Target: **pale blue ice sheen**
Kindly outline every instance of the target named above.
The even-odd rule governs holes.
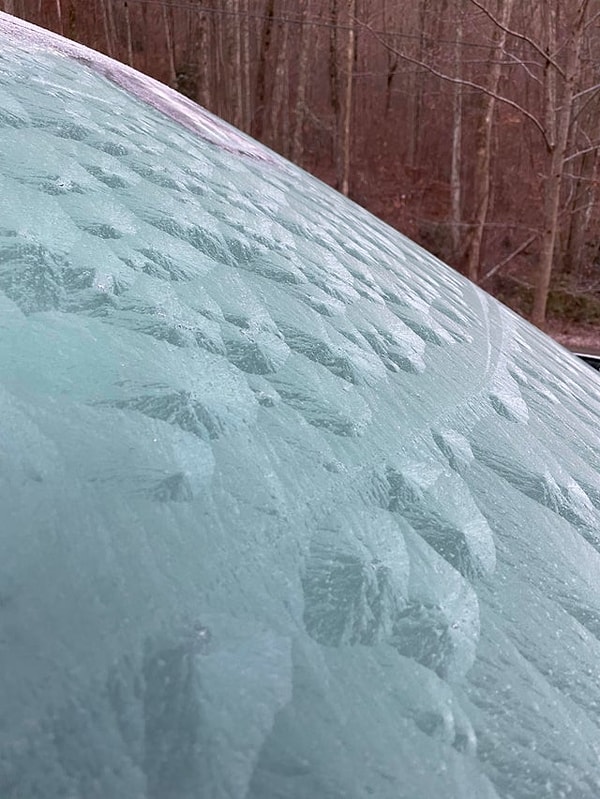
[[[193,106],[114,63],[0,17],[0,762],[1,799],[555,799],[600,797],[600,383],[591,371],[479,290],[360,208]],[[172,116],[123,91],[124,85]]]

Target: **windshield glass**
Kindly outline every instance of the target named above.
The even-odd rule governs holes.
[[[598,379],[588,368],[467,281],[353,203],[163,87],[93,53],[0,17],[0,729],[0,797],[114,799],[396,797],[596,798],[599,794],[600,462]]]

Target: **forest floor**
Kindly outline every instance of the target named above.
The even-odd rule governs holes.
[[[600,327],[596,325],[577,323],[562,320],[551,320],[546,331],[549,335],[565,347],[572,350],[600,354]]]
[[[597,325],[587,325],[573,322],[553,320],[549,323],[546,332],[567,349],[600,354],[600,327]]]
[[[600,354],[600,295],[596,271],[597,267],[593,266],[589,269],[576,276],[563,275],[552,280],[548,301],[548,314],[545,332],[568,349]],[[535,276],[536,263],[533,259],[527,263],[516,264],[495,284],[493,294],[527,319],[533,293],[532,288]]]

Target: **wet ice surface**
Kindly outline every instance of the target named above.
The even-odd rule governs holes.
[[[82,65],[51,48],[75,49],[14,28],[0,15],[0,369],[0,795],[5,799],[134,799],[364,797],[591,798],[600,794],[600,464],[598,379],[589,369],[411,243],[326,187],[199,111],[194,133],[122,91],[84,51]],[[121,82],[133,87],[144,80],[125,71]]]

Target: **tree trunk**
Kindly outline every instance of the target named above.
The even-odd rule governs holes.
[[[202,13],[199,20],[198,49],[200,54],[199,59],[198,91],[199,103],[209,110],[212,102],[211,85],[211,56],[212,48],[210,19],[206,13]]]
[[[453,99],[453,119],[451,169],[450,189],[451,195],[451,230],[453,258],[457,262],[460,256],[462,211],[461,180],[462,152],[463,87],[459,82],[453,85],[454,94]],[[456,78],[461,78],[462,20],[462,2],[458,1],[456,11],[456,41],[454,51],[455,73]]]
[[[286,156],[289,144],[286,135],[286,98],[288,93],[287,76],[288,29],[287,25],[280,25],[278,32],[278,45],[273,88],[270,111],[270,128],[268,132],[268,139],[272,147]]]
[[[60,34],[64,36],[63,17],[62,11],[61,0],[56,0],[57,19],[58,23],[58,30]]]
[[[174,46],[174,42],[171,27],[170,20],[168,16],[166,3],[163,3],[161,7],[168,58],[169,76],[169,84],[172,88],[176,88],[177,84],[176,64]]]
[[[351,133],[353,86],[353,69],[355,42],[355,24],[356,0],[348,0],[348,32],[346,54],[346,74],[341,135],[341,139],[339,145],[341,153],[341,172],[339,178],[340,191],[347,197],[349,193],[350,165],[351,155]]]
[[[393,47],[388,48],[386,57],[387,61],[386,72],[386,84],[384,108],[384,112],[387,117],[391,108],[392,88],[393,80],[397,70],[399,61],[398,54],[393,51]],[[383,0],[382,15],[384,35],[391,29],[393,30],[395,26],[393,14],[388,9],[387,0]]]
[[[575,276],[579,276],[582,272],[585,259],[585,248],[588,231],[596,201],[600,161],[598,152],[594,151],[582,156],[578,180],[571,211],[569,223],[569,231],[564,260],[565,271]]]
[[[414,65],[411,71],[409,94],[411,98],[412,114],[409,131],[408,154],[407,159],[410,166],[415,169],[418,164],[420,147],[424,78],[424,74],[418,66]],[[416,56],[417,61],[424,61],[427,46],[427,0],[418,0],[418,38]]]
[[[249,132],[251,128],[251,117],[252,113],[251,94],[251,69],[250,46],[250,29],[249,6],[249,0],[241,0],[240,11],[242,15],[241,20],[241,59],[242,81],[242,129]]]
[[[257,69],[256,87],[255,96],[256,100],[253,136],[260,140],[263,133],[263,129],[265,113],[266,95],[266,77],[272,41],[274,6],[274,0],[267,0],[265,12],[265,17],[262,34],[262,38]]]
[[[499,18],[500,26],[495,27],[489,58],[490,66],[487,87],[491,94],[481,94],[481,109],[476,134],[475,166],[473,183],[474,209],[472,225],[467,246],[467,277],[476,283],[479,278],[483,238],[488,211],[491,185],[490,177],[492,139],[495,105],[495,98],[491,95],[497,94],[502,68],[502,54],[505,49],[507,34],[505,29],[510,21],[514,0],[503,0]]]
[[[243,124],[243,97],[244,91],[243,82],[242,59],[242,38],[241,34],[242,26],[242,21],[240,17],[240,4],[239,0],[231,0],[231,16],[228,23],[228,27],[232,28],[231,44],[232,54],[231,61],[232,69],[231,71],[234,106],[233,111],[233,123],[236,127],[241,128]]]
[[[129,6],[127,0],[125,0],[124,8],[125,12],[126,29],[127,45],[128,63],[132,68],[134,65],[132,41],[131,27]]]
[[[589,5],[588,0],[580,0],[577,5],[568,48],[568,53],[564,79],[564,88],[559,105],[548,106],[547,115],[552,125],[551,130],[556,132],[556,137],[551,139],[550,148],[550,167],[548,176],[544,180],[543,227],[539,264],[534,290],[534,297],[531,321],[540,328],[545,328],[547,302],[558,234],[561,191],[563,183],[564,168],[568,147],[575,89],[579,79],[581,65],[580,57],[587,10]],[[551,102],[553,92],[549,91],[548,98]],[[555,46],[550,52],[557,52]]]
[[[332,123],[331,127],[332,131],[331,141],[332,147],[332,162],[335,168],[336,184],[336,188],[339,188],[338,176],[340,172],[339,163],[339,149],[338,145],[340,126],[340,104],[338,52],[338,33],[339,13],[338,0],[332,0],[331,15],[331,22],[329,42],[329,87],[332,112]]]
[[[111,47],[117,59],[119,55],[118,51],[119,49],[117,32],[114,15],[113,0],[106,0],[107,17],[109,30],[109,35],[112,43]]]
[[[302,19],[300,31],[301,38],[296,99],[294,114],[294,121],[290,156],[292,161],[301,165],[303,157],[303,133],[306,110],[306,94],[308,78],[308,59],[309,59],[312,30],[308,25],[306,20],[307,4],[304,0],[302,7]]]
[[[106,52],[110,58],[114,56],[113,43],[109,22],[108,11],[108,4],[111,0],[100,0],[101,4],[104,30],[106,43]]]

